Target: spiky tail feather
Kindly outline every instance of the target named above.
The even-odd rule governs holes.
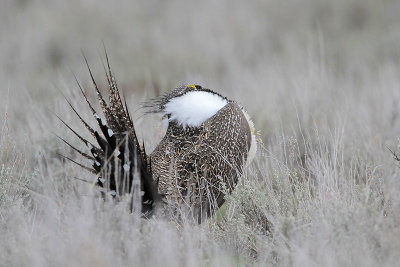
[[[139,190],[134,190],[134,186],[139,186],[136,181],[140,181],[141,205],[142,213],[147,215],[151,214],[160,199],[156,186],[153,182],[152,175],[150,158],[147,156],[144,145],[140,145],[125,101],[123,102],[118,89],[117,84],[111,70],[107,53],[105,50],[107,66],[105,69],[109,90],[109,106],[105,101],[94,79],[85,55],[84,57],[91,79],[103,113],[105,120],[98,115],[90,102],[77,79],[75,78],[81,92],[99,126],[101,134],[87,124],[68,100],[67,101],[73,111],[85,127],[97,141],[97,146],[91,143],[76,132],[69,125],[59,118],[66,127],[70,130],[89,148],[91,155],[88,154],[76,148],[60,137],[60,139],[81,155],[92,162],[91,168],[82,165],[74,161],[67,157],[66,158],[97,175],[97,185],[109,192],[117,198],[127,193],[133,193]],[[134,204],[131,203],[131,210]]]

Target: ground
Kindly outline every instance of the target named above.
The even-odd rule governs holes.
[[[398,153],[400,84],[400,2],[364,0],[242,1],[236,0],[210,1],[79,1],[4,0],[0,5],[0,265],[5,266],[168,266],[230,266],[234,265],[321,266],[396,266],[400,259],[400,192],[399,167],[390,150]],[[102,200],[93,186],[74,178],[93,179],[87,172],[61,159],[57,152],[79,158],[56,137],[54,133],[80,146],[78,142],[53,115],[58,114],[75,128],[84,131],[64,99],[63,94],[90,120],[90,113],[81,97],[71,69],[94,100],[81,52],[86,55],[99,84],[105,84],[103,42],[107,48],[118,84],[126,97],[141,139],[145,141],[150,152],[162,137],[162,124],[156,116],[143,115],[140,103],[183,83],[203,85],[239,102],[253,118],[258,136],[259,153],[218,215],[200,226],[185,222],[180,224],[156,219],[142,220],[135,214],[130,214],[126,200],[117,204]]]

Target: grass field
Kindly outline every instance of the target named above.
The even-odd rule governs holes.
[[[251,1],[230,0],[216,1],[98,1],[2,0],[0,8],[0,266],[352,266],[398,266],[400,261],[400,168],[389,149],[399,153],[400,108],[400,1],[353,0]],[[94,187],[71,177],[94,179],[87,172],[59,158],[58,153],[78,157],[53,134],[60,135],[78,146],[82,147],[52,113],[58,114],[80,132],[86,132],[66,104],[63,94],[90,120],[90,113],[80,95],[71,69],[95,100],[81,52],[85,54],[99,83],[106,85],[102,64],[104,60],[103,41],[107,48],[117,81],[127,99],[139,134],[151,151],[164,134],[158,117],[142,116],[140,103],[183,83],[196,83],[215,90],[242,104],[253,118],[258,132],[259,147],[257,156],[217,217],[201,225],[181,224],[157,219],[143,220],[128,211],[128,202],[103,201]]]

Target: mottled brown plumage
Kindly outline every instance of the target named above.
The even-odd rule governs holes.
[[[230,101],[227,105],[206,121],[200,127],[183,129],[175,122],[171,122],[163,139],[151,155],[152,162],[153,178],[158,184],[158,193],[164,196],[165,204],[179,211],[184,208],[201,221],[201,220],[215,212],[224,202],[223,187],[229,192],[234,189],[247,157],[247,153],[251,144],[251,132],[246,119],[237,103]]]
[[[233,190],[242,172],[248,158],[249,151],[253,141],[253,132],[249,121],[241,107],[235,102],[227,99],[211,90],[195,85],[179,87],[144,105],[151,113],[159,113],[169,120],[169,125],[164,137],[156,148],[151,154],[147,155],[144,146],[139,144],[126,104],[122,100],[114,77],[111,72],[107,56],[107,67],[106,74],[109,87],[109,104],[107,104],[97,86],[90,69],[89,71],[105,120],[101,119],[94,109],[78,83],[82,93],[98,124],[100,132],[91,128],[71,105],[73,110],[98,143],[97,147],[82,137],[65,123],[64,124],[88,146],[91,155],[71,146],[67,141],[62,140],[83,156],[92,161],[92,169],[77,163],[97,175],[97,184],[118,198],[125,194],[130,193],[141,199],[141,211],[147,215],[153,214],[155,210],[160,210],[162,214],[166,214],[180,217],[185,213],[200,222],[214,213],[224,202],[224,194]],[[166,111],[166,106],[172,100],[194,91],[205,92],[208,97],[216,98],[224,105],[199,125],[191,125],[187,127]]]

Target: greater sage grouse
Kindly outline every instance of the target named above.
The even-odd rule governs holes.
[[[245,167],[252,159],[256,151],[256,144],[253,124],[245,111],[235,102],[209,89],[196,85],[190,85],[179,87],[144,105],[150,113],[160,113],[168,123],[165,136],[152,153],[147,154],[144,145],[139,143],[126,103],[121,97],[107,59],[107,76],[109,92],[109,104],[104,100],[89,68],[89,73],[103,113],[104,120],[94,109],[78,82],[82,94],[99,126],[100,132],[89,126],[70,103],[72,109],[96,141],[96,145],[84,138],[63,121],[66,126],[89,148],[90,154],[74,147],[63,139],[61,139],[84,157],[90,160],[91,168],[75,161],[75,163],[95,174],[97,184],[105,194],[111,194],[117,199],[128,193],[132,195],[131,207],[137,202],[143,216],[147,217],[159,210],[179,217],[186,213],[199,222],[213,214],[224,202],[224,195],[232,191]]]

